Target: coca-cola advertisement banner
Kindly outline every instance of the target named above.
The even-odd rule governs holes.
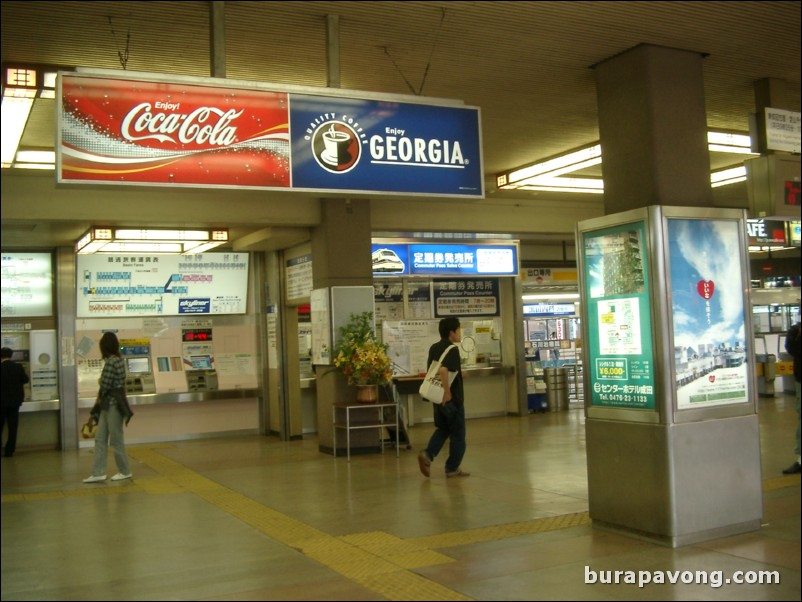
[[[244,89],[60,73],[61,98],[57,168],[59,183],[292,189],[300,191],[448,195],[483,197],[479,112],[477,108],[432,106],[400,102],[307,95],[251,88]]]
[[[286,188],[290,186],[289,164],[288,98],[286,93],[77,76],[61,74],[61,89],[59,182],[101,182],[123,184],[140,184]]]

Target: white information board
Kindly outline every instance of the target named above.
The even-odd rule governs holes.
[[[247,302],[249,254],[232,253],[206,253],[194,255],[108,255],[110,254],[77,255],[77,314],[78,318],[166,316],[175,315],[242,314],[246,312]]]

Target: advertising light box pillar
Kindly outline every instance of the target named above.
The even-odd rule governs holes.
[[[585,378],[585,402],[589,508],[594,527],[613,530],[675,547],[759,529],[762,516],[762,493],[758,420],[754,377],[745,211],[741,210],[654,206],[580,222],[576,231],[582,299]]]

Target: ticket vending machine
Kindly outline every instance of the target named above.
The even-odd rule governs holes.
[[[30,353],[29,349],[15,349],[13,351],[11,360],[20,364],[24,369],[26,374],[30,376]],[[31,387],[29,382],[24,385],[24,399],[27,401],[31,400]]]
[[[209,354],[202,354],[200,355],[191,355],[187,358],[189,362],[185,369],[185,374],[187,379],[188,391],[218,390],[218,379],[214,364],[213,356]]]
[[[125,356],[126,370],[126,381],[125,386],[127,394],[131,395],[155,393],[155,381],[149,356]]]

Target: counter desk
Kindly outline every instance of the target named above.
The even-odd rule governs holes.
[[[514,367],[500,364],[463,366],[462,370],[465,398],[466,418],[475,418],[508,415],[508,378],[516,373]],[[399,394],[406,397],[406,406],[405,411],[407,424],[411,426],[416,422],[433,422],[431,403],[422,400],[418,393],[419,388],[425,375],[421,375],[395,377],[393,381]]]
[[[125,432],[126,443],[141,443],[161,441],[180,440],[237,434],[257,434],[259,430],[259,407],[260,389],[213,390],[151,394],[128,394],[128,400],[134,415]],[[85,423],[96,400],[92,397],[78,399],[79,424]],[[80,447],[92,446],[93,442],[81,440]]]

